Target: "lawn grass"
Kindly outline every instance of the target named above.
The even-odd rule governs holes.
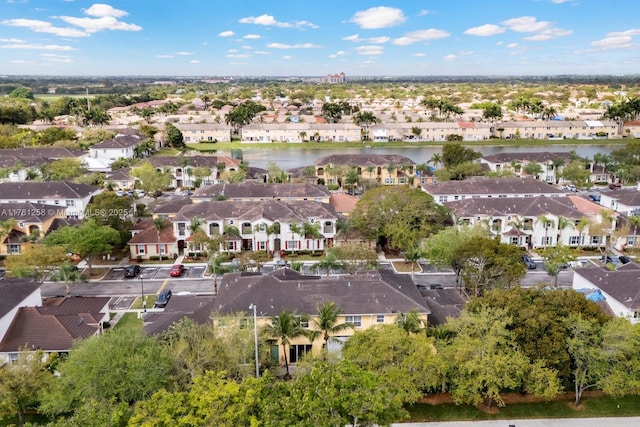
[[[418,263],[415,262],[397,261],[392,262],[393,267],[397,272],[402,273],[417,273],[422,272],[422,269]]]
[[[137,317],[137,313],[129,312],[130,313],[125,313],[114,327],[115,328],[122,328],[122,329],[136,325],[140,324],[143,321]]]
[[[581,406],[577,409],[572,406],[573,398],[569,397],[548,402],[514,403],[508,404],[494,413],[488,413],[470,405],[456,405],[452,403],[431,404],[425,403],[419,403],[406,408],[411,416],[406,422],[468,421],[485,420],[544,418],[573,418],[640,416],[640,407],[637,396],[630,396],[619,398],[615,398],[608,396],[583,397]]]
[[[147,309],[152,308],[155,303],[157,296],[154,294],[146,294],[145,292],[146,305]],[[141,296],[136,298],[136,299],[130,307],[130,309],[136,310],[140,310],[143,309],[142,298]]]

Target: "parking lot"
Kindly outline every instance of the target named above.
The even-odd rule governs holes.
[[[187,264],[182,275],[179,277],[171,277],[169,274],[171,267],[170,265],[159,267],[143,267],[141,273],[135,278],[124,278],[124,267],[116,267],[109,270],[102,279],[106,281],[119,280],[123,279],[126,280],[134,280],[142,278],[142,280],[162,280],[167,279],[178,280],[181,278],[201,278],[205,271],[206,266],[190,266]]]

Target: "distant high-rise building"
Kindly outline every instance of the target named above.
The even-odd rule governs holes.
[[[338,74],[332,74],[325,76],[321,77],[320,80],[321,83],[343,83],[346,81],[346,77],[344,72],[342,72]]]

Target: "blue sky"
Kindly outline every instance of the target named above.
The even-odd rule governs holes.
[[[97,75],[316,76],[344,72],[348,75],[394,76],[407,75],[477,75],[640,74],[640,3],[636,0],[474,0],[415,0],[376,2],[355,0],[296,1],[262,0],[121,0],[105,3],[77,0],[0,0],[0,74]]]

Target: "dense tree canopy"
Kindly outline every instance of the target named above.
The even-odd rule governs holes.
[[[434,202],[431,196],[417,188],[385,186],[371,189],[364,193],[350,219],[351,226],[371,239],[375,239],[392,247],[407,251],[419,246],[423,239],[443,228],[446,224],[450,224],[451,220],[447,210]]]

